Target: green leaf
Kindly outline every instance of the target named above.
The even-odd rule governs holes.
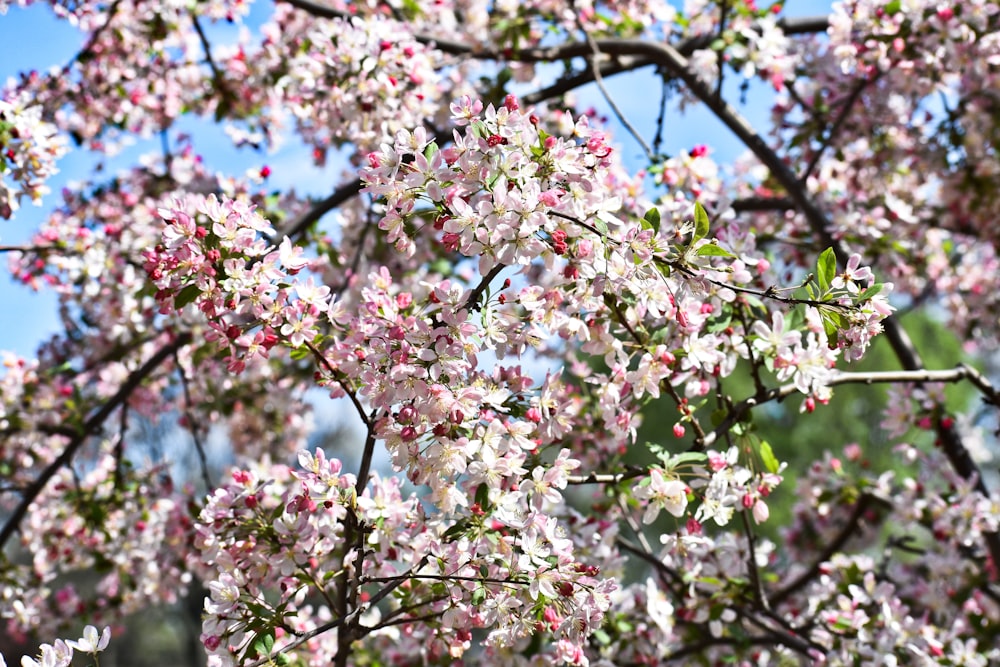
[[[836,258],[832,247],[823,251],[820,255],[817,261],[817,281],[818,279],[821,294],[829,290],[832,282],[836,275],[837,266],[836,265]]]
[[[655,234],[659,232],[661,221],[661,217],[658,208],[654,207],[645,212],[642,222],[642,227],[645,229],[652,229]]]
[[[424,149],[424,157],[430,160],[434,154],[438,152],[439,148],[435,141],[431,141]]]
[[[708,320],[707,325],[707,330],[712,333],[718,333],[724,330],[732,324],[732,312],[727,309],[719,313],[719,315]]]
[[[880,293],[882,291],[884,284],[880,283],[876,283],[865,290],[856,297],[856,301],[860,303],[868,300]]]
[[[701,256],[711,256],[733,258],[736,256],[727,250],[718,245],[714,243],[709,243],[702,246],[696,251],[696,255]]]
[[[777,473],[780,466],[779,462],[775,456],[769,443],[765,440],[761,440],[759,446],[760,457],[766,469],[771,473]]]
[[[482,510],[486,511],[489,506],[489,488],[487,484],[483,483],[476,488],[475,501]]]
[[[695,226],[695,230],[691,240],[692,245],[701,239],[705,238],[708,234],[710,230],[710,220],[706,210],[700,202],[696,202],[694,218]]]
[[[701,463],[707,460],[707,454],[700,452],[685,452],[672,456],[669,461],[670,468],[685,464],[694,464]]]
[[[614,621],[615,628],[619,633],[624,634],[628,634],[634,632],[634,625],[625,618],[621,617]]]
[[[453,274],[454,262],[448,259],[440,258],[431,263],[430,268],[431,271],[447,278]]]
[[[478,138],[487,138],[489,134],[488,128],[482,120],[476,119],[471,122],[469,127],[472,134]]]
[[[885,7],[885,13],[890,16],[893,16],[901,11],[902,7],[902,3],[901,0],[891,0]]]
[[[176,295],[174,300],[175,308],[179,310],[194,302],[197,297],[201,294],[201,290],[199,286],[195,284],[190,284],[185,287]]]
[[[274,644],[274,635],[270,632],[258,634],[251,646],[252,655],[259,655],[265,657],[269,657]]]
[[[824,330],[830,343],[835,345],[838,340],[839,336],[839,331],[843,326],[839,317],[831,315],[824,315],[823,320]]]
[[[606,237],[609,235],[609,228],[607,222],[600,218],[596,218],[594,222],[594,226],[600,233],[602,235]]]
[[[469,519],[461,519],[455,523],[455,524],[445,531],[443,537],[445,542],[450,542],[457,538],[469,529]]]

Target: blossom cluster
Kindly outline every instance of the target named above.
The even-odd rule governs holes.
[[[231,665],[281,652],[291,660],[300,650],[310,665],[326,664],[338,651],[337,630],[314,638],[307,634],[335,614],[334,600],[347,575],[355,577],[362,592],[356,620],[365,630],[364,643],[379,645],[403,621],[408,644],[433,661],[444,655],[459,659],[470,648],[473,629],[490,628],[486,644],[501,651],[538,632],[551,632],[563,660],[579,654],[588,634],[599,624],[615,583],[595,578],[598,568],[581,564],[574,558],[573,541],[559,535],[557,519],[536,511],[517,511],[514,504],[491,508],[487,501],[459,522],[425,515],[415,494],[403,499],[397,478],[375,477],[361,495],[356,494],[356,480],[320,450],[300,453],[297,471],[281,466],[233,472],[233,482],[217,490],[201,513],[195,534],[201,568],[211,568],[202,639],[210,653],[210,665]],[[442,620],[423,625],[406,617],[424,618],[429,614]],[[366,599],[382,600],[391,593],[388,605],[363,604]],[[265,596],[265,592],[281,591],[278,600]]]
[[[44,182],[56,172],[55,161],[65,153],[65,142],[50,123],[43,119],[43,107],[34,103],[27,91],[7,96],[0,95],[0,217],[10,219],[17,210],[23,197],[27,196],[34,204],[40,205],[42,196],[49,191]]]
[[[416,232],[435,234],[445,248],[476,259],[483,276],[498,266],[527,266],[540,259],[551,274],[544,279],[560,289],[563,298],[537,313],[538,289],[525,288],[518,299],[502,299],[497,310],[509,322],[516,322],[518,305],[531,311],[531,322],[545,322],[559,338],[582,341],[584,351],[627,369],[632,363],[611,331],[617,323],[645,331],[666,330],[665,347],[650,345],[649,354],[665,365],[662,369],[644,358],[641,385],[629,377],[637,399],[648,391],[657,397],[656,382],[669,375],[673,385],[688,383],[688,394],[704,395],[712,376],[726,375],[747,352],[742,339],[751,333],[731,326],[718,335],[712,325],[741,304],[730,284],[738,288],[756,283],[750,268],[768,268],[746,234],[724,226],[709,244],[706,230],[678,216],[678,199],[665,202],[666,220],[657,206],[649,218],[630,217],[621,200],[591,183],[607,183],[611,164],[603,133],[592,131],[586,116],[576,121],[570,138],[552,135],[539,127],[538,118],[522,110],[510,96],[498,109],[465,98],[452,105],[457,124],[467,126],[463,135],[456,131],[454,146],[439,150],[422,129],[397,134],[395,144],[369,156],[370,167],[364,171],[369,191],[383,198],[387,211],[378,224],[400,252],[412,252]],[[818,294],[829,305],[825,311],[810,305],[800,333],[790,333],[784,344],[756,346],[756,351],[772,360],[794,346],[795,352],[774,364],[805,393],[820,392],[840,349],[847,349],[849,359],[859,359],[891,310],[883,293],[872,284],[872,272],[856,256],[842,274],[836,275],[829,257],[822,268]],[[634,301],[633,322],[609,322],[607,299]],[[668,371],[670,357],[681,360],[675,373]],[[565,257],[562,275],[550,268]],[[753,332],[759,336],[783,336],[763,329]],[[675,168],[663,173],[677,179]]]
[[[940,294],[955,327],[964,331],[970,345],[995,347],[995,291],[982,289],[997,264],[994,220],[999,206],[991,184],[998,172],[995,122],[985,101],[997,84],[996,8],[991,3],[879,2],[855,1],[837,3],[830,18],[829,40],[800,46],[807,75],[794,81],[794,92],[773,107],[779,135],[808,177],[809,189],[828,206],[834,233],[854,248],[879,247],[876,271],[894,282],[897,289],[917,300],[930,293]],[[788,215],[761,221],[765,230],[774,229],[793,236],[809,236],[808,227],[800,216]],[[831,117],[841,118],[827,140],[818,143],[807,138],[831,128]],[[932,99],[947,99],[942,108],[927,102]]]
[[[274,233],[273,227],[246,200],[225,198],[221,202],[213,195],[176,202],[173,207],[160,209],[159,214],[167,223],[162,244],[144,253],[145,269],[158,289],[157,296],[162,313],[178,311],[188,306],[206,316],[210,330],[206,339],[228,354],[226,358],[230,371],[241,372],[254,357],[266,357],[279,340],[279,333],[294,348],[312,341],[315,322],[327,309],[328,286],[315,284],[312,279],[291,283],[287,278],[309,265],[301,250],[286,236],[276,248],[268,244],[267,238]]]
[[[52,644],[42,644],[39,649],[39,653],[37,659],[25,656],[21,660],[20,667],[69,667],[73,659],[74,651],[95,655],[106,649],[110,641],[111,633],[111,627],[106,627],[100,634],[93,625],[87,625],[84,630],[82,638],[75,640],[67,640],[58,639]],[[6,659],[0,654],[0,667],[7,667]]]
[[[808,458],[793,508],[776,498],[811,444],[759,431],[761,406],[799,393],[805,421],[887,326],[893,293],[912,306],[943,304],[955,326],[986,347],[997,344],[996,113],[1000,13],[992,3],[850,0],[835,5],[826,39],[787,35],[780,4],[582,0],[277,3],[271,18],[244,23],[250,1],[214,0],[194,4],[53,2],[56,13],[89,36],[66,67],[24,74],[0,94],[0,216],[41,192],[62,147],[55,128],[102,154],[133,138],[162,133],[165,156],[101,182],[74,187],[10,266],[18,282],[57,293],[65,331],[42,346],[36,361],[6,354],[0,382],[0,550],[0,617],[9,635],[65,636],[81,618],[102,625],[205,586],[201,639],[213,667],[258,664],[662,664],[990,664],[996,661],[998,504],[964,454],[980,455],[938,384],[897,385],[883,425],[892,437],[936,433],[938,451],[900,443],[890,471],[867,471],[860,444]],[[734,174],[696,141],[663,156],[661,135],[647,148],[648,174],[628,169],[599,111],[575,109],[566,89],[653,61],[664,80],[663,118],[674,84],[682,107],[700,100],[743,137],[755,133],[726,101],[725,76],[760,77],[778,92],[773,134],[752,136]],[[189,141],[170,142],[180,118],[214,118],[243,150],[275,146],[289,131],[320,164],[336,149],[356,170],[331,197],[311,201],[209,173]],[[307,397],[337,399],[356,420],[364,444],[336,456],[310,419]],[[54,641],[23,666],[68,664],[74,650],[97,655],[111,634],[89,625],[77,642]],[[786,510],[794,517],[785,532],[763,525]],[[995,405],[988,380],[976,376],[974,385]],[[561,75],[534,64],[562,59]],[[605,59],[602,43],[624,53]]]
[[[646,503],[642,521],[646,524],[654,523],[663,509],[676,518],[687,518],[690,513],[688,505],[691,500],[699,499],[699,507],[687,525],[689,529],[700,530],[700,524],[710,520],[721,526],[727,525],[737,511],[748,510],[757,523],[765,523],[770,513],[766,499],[782,480],[777,467],[773,470],[762,470],[759,474],[739,463],[739,451],[734,447],[723,453],[711,451],[704,455],[688,454],[666,458],[662,467],[652,467],[648,478],[643,479],[635,486],[634,497]]]
[[[12,636],[38,629],[53,634],[82,616],[105,622],[114,621],[154,604],[173,603],[183,596],[191,577],[183,565],[183,551],[189,538],[191,522],[186,512],[184,498],[173,489],[172,482],[164,469],[136,470],[117,464],[113,455],[105,452],[90,473],[80,480],[74,480],[70,471],[63,471],[33,506],[25,524],[21,545],[31,564],[4,564],[5,583],[0,593],[3,604],[2,618]],[[101,573],[95,581],[73,581],[67,574],[92,571]],[[104,450],[114,449],[108,442]]]
[[[443,89],[440,73],[443,54],[414,39],[412,30],[393,20],[381,17],[319,20],[288,5],[279,5],[272,21],[262,28],[264,38],[259,51],[248,56],[243,48],[225,60],[231,86],[239,86],[241,99],[260,99],[260,120],[249,119],[251,134],[269,139],[289,115],[301,139],[313,147],[313,160],[323,163],[328,149],[350,144],[353,150],[362,154],[376,147],[400,129],[446,120],[439,116]]]

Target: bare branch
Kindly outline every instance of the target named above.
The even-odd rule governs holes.
[[[910,371],[859,372],[839,372],[826,382],[827,387],[845,384],[922,383],[929,382],[955,383],[966,380],[970,381],[983,395],[987,403],[1000,406],[1000,396],[985,377],[973,368],[963,364],[953,369],[937,370],[921,369]],[[723,421],[701,441],[696,440],[694,449],[700,450],[710,446],[753,408],[768,402],[779,401],[799,391],[794,384],[787,384],[760,392],[734,405]]]
[[[745,212],[763,212],[778,211],[782,212],[791,210],[795,210],[795,204],[790,199],[782,197],[754,197],[735,200],[731,205],[734,211],[738,213]]]
[[[851,537],[856,533],[859,523],[868,509],[876,505],[889,506],[888,501],[866,492],[859,500],[850,516],[840,531],[824,548],[809,567],[797,577],[770,596],[771,602],[775,605],[780,604],[793,594],[808,584],[819,572],[823,564],[829,561],[832,556],[841,551]]]
[[[15,508],[0,531],[0,550],[2,550],[21,522],[30,506],[57,472],[72,461],[73,457],[89,436],[98,431],[109,416],[128,399],[131,394],[144,380],[176,351],[191,341],[191,334],[183,333],[161,348],[138,369],[129,375],[116,393],[102,405],[100,409],[91,416],[68,442],[61,455],[43,470],[31,485],[26,489],[20,502]]]
[[[329,196],[313,205],[310,210],[294,219],[283,229],[278,231],[277,238],[273,238],[271,242],[280,242],[280,236],[286,236],[292,238],[298,237],[309,227],[330,211],[336,208],[360,192],[363,186],[360,177],[340,186]]]
[[[480,282],[470,293],[462,308],[468,310],[480,310],[479,301],[483,294],[489,286],[490,282],[507,266],[498,263],[485,275],[482,278]]]
[[[602,54],[599,47],[592,36],[584,28],[578,20],[581,29],[592,51],[592,55],[589,59],[591,72],[597,87],[619,121],[643,150],[648,160],[653,160],[653,154],[649,146],[641,135],[629,121],[611,95],[604,84],[599,63],[602,59]]]
[[[845,123],[862,92],[878,78],[878,73],[871,78],[866,78],[858,81],[841,108],[837,117],[833,123],[828,129],[819,148],[815,151],[800,178],[800,182],[805,182],[815,169],[825,152],[830,146]]]
[[[624,481],[645,475],[647,471],[644,469],[638,468],[620,473],[610,473],[606,474],[598,473],[591,473],[587,475],[573,475],[567,476],[567,483],[572,485],[595,484],[618,484]]]
[[[173,356],[181,381],[184,398],[184,415],[194,443],[199,460],[202,478],[206,493],[210,493],[214,487],[209,471],[205,449],[199,432],[200,428],[193,414],[193,403],[187,374],[181,363],[176,349]]]

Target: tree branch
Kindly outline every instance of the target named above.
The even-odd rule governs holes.
[[[184,333],[176,336],[174,340],[161,348],[137,370],[131,373],[115,394],[96,412],[89,418],[70,440],[60,456],[47,466],[25,491],[21,502],[17,505],[0,531],[0,552],[2,550],[21,522],[30,506],[57,472],[72,461],[73,457],[89,436],[98,431],[104,422],[158,366],[171,357],[173,353],[191,341],[191,334]]]
[[[360,192],[363,186],[360,178],[340,185],[331,195],[314,204],[310,210],[289,222],[287,226],[277,232],[272,242],[280,242],[280,237],[285,236],[291,238],[295,238],[330,211],[336,208]]]
[[[874,82],[878,78],[878,73],[871,78],[865,78],[858,81],[846,100],[837,117],[826,133],[819,148],[815,151],[805,169],[799,178],[800,182],[805,182],[815,169],[825,152],[830,146],[845,123],[857,101],[866,87]]]
[[[909,371],[859,372],[838,372],[825,385],[834,386],[845,384],[922,383],[931,382],[956,383],[967,379],[984,395],[984,401],[990,404],[1000,406],[1000,396],[997,391],[982,374],[964,363],[953,369],[937,370],[920,369]],[[700,442],[696,440],[694,449],[702,450],[710,446],[753,408],[768,402],[782,399],[799,392],[794,384],[785,384],[755,394],[734,405],[724,420]]]
[[[859,499],[847,521],[838,534],[826,545],[807,570],[770,596],[770,601],[775,605],[779,605],[793,594],[808,584],[819,572],[823,564],[827,562],[837,553],[841,551],[847,542],[855,533],[859,523],[868,509],[877,504],[888,505],[888,501],[866,492]]]
[[[489,286],[490,282],[504,269],[508,266],[498,263],[483,277],[478,285],[472,289],[461,309],[470,310],[480,310],[479,301],[483,294]]]
[[[778,211],[782,212],[796,209],[795,204],[790,199],[783,197],[748,197],[733,201],[731,205],[734,211],[738,213],[745,212],[767,212]]]

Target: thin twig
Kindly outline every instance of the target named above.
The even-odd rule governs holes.
[[[185,401],[184,414],[198,455],[202,480],[205,485],[205,493],[211,493],[214,487],[209,471],[205,449],[199,434],[199,426],[192,413],[193,403],[189,387],[189,381],[185,370],[179,359],[178,351],[175,350],[173,356],[180,378]]]
[[[295,238],[330,211],[336,208],[360,192],[363,186],[362,182],[359,178],[339,186],[331,195],[317,202],[307,211],[291,221],[272,238],[272,242],[277,243],[284,237]]]
[[[593,53],[589,60],[594,81],[602,95],[621,124],[641,147],[649,161],[653,161],[653,153],[641,134],[635,128],[620,108],[605,86],[599,63],[603,55],[594,39],[583,27],[581,22],[580,27]]]
[[[616,484],[645,475],[647,470],[638,468],[620,473],[592,473],[585,475],[573,475],[567,476],[567,483],[572,485],[595,484]]]
[[[841,551],[850,538],[856,534],[858,524],[868,510],[875,505],[887,505],[888,501],[866,492],[860,498],[856,504],[852,513],[842,528],[837,534],[824,548],[808,568],[797,577],[770,596],[771,602],[775,605],[779,605],[795,593],[807,585],[820,571],[823,564],[827,562],[837,553]]]
[[[25,491],[20,503],[14,508],[0,532],[0,550],[1,552],[21,522],[30,506],[57,472],[72,461],[75,454],[91,435],[99,430],[105,421],[160,364],[172,357],[174,351],[189,343],[192,336],[186,332],[175,337],[173,341],[163,346],[138,369],[130,374],[114,395],[103,404],[99,410],[86,420],[82,426],[70,440],[61,454],[41,472]]]
[[[770,609],[770,604],[764,588],[756,561],[756,537],[750,524],[749,511],[744,510],[740,513],[748,547],[747,567],[751,583],[753,587],[755,600],[758,607],[765,610]]]
[[[358,415],[369,430],[373,429],[373,423],[370,417],[366,413],[363,406],[353,390],[347,385],[342,376],[324,354],[309,341],[305,341],[305,345],[319,362],[321,366],[327,370],[341,387],[352,403]]]
[[[878,73],[870,79],[866,78],[859,81],[848,97],[834,122],[825,135],[819,148],[815,151],[805,169],[799,178],[804,184],[816,167],[825,152],[829,147],[849,116],[856,102],[865,88],[876,80]]]
[[[222,72],[216,64],[212,54],[210,43],[196,15],[192,13],[191,20],[203,49],[206,61],[212,73],[212,78],[215,84],[217,91],[224,100],[231,98],[231,94],[226,85]]]
[[[483,294],[489,286],[490,282],[507,266],[498,263],[485,275],[482,278],[479,284],[473,288],[461,309],[470,310],[480,310],[479,301]]]
[[[66,249],[56,245],[0,245],[0,253],[15,252],[20,252],[25,253],[32,252],[41,253],[55,251],[65,251]]]

